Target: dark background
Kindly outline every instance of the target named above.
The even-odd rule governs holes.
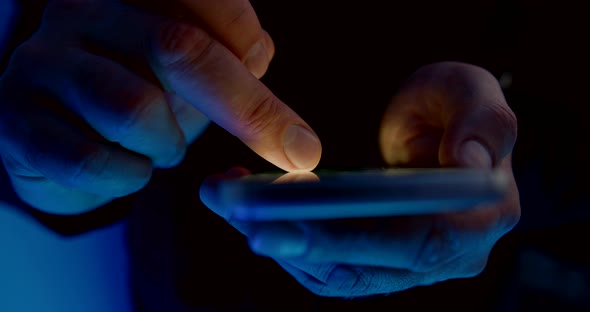
[[[318,298],[303,289],[273,262],[250,254],[243,237],[198,202],[198,185],[206,175],[223,171],[234,165],[247,166],[255,171],[273,169],[223,130],[213,125],[192,147],[185,162],[175,169],[156,172],[151,183],[138,194],[86,215],[63,218],[32,212],[39,220],[65,235],[74,235],[131,214],[129,235],[138,304],[146,310],[189,311],[205,306],[244,310],[341,310],[370,311],[438,308],[471,311],[526,311],[539,308],[558,308],[570,311],[590,310],[590,261],[584,254],[589,216],[588,167],[588,55],[586,44],[590,27],[580,2],[518,1],[339,1],[282,1],[254,0],[253,4],[264,27],[276,42],[276,57],[263,81],[280,98],[296,110],[316,131],[322,140],[324,152],[319,168],[354,168],[383,166],[377,146],[377,135],[382,111],[401,83],[419,67],[437,61],[462,61],[482,66],[507,83],[504,92],[519,121],[519,136],[513,160],[521,197],[522,218],[517,228],[499,241],[484,272],[476,278],[450,281],[391,295],[352,300]],[[21,25],[35,25],[33,8]],[[21,27],[22,35],[14,40],[15,44],[27,36],[27,30]]]

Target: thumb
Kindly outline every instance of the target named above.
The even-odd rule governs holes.
[[[481,92],[475,101],[476,105],[470,105],[463,103],[448,122],[439,147],[439,161],[442,167],[466,167],[489,168],[496,167],[511,152],[516,140],[517,131],[516,118],[506,103],[500,91],[491,93]]]
[[[447,167],[452,166],[467,167],[490,168],[498,166],[502,161],[513,149],[517,135],[517,118],[508,105],[499,84],[493,75],[484,69],[472,65],[457,63],[447,63],[441,65],[443,74],[440,78],[444,83],[436,89],[445,96],[439,97],[443,118],[443,122],[446,126],[439,148],[439,161],[442,166]]]
[[[499,84],[493,75],[484,69],[470,64],[451,62],[444,62],[424,66],[411,76],[391,102],[385,113],[380,133],[380,143],[384,158],[390,164],[434,164],[444,167],[495,167],[510,153],[515,143],[517,132],[517,122],[514,114],[507,104]]]
[[[492,157],[489,150],[481,143],[476,140],[471,139],[462,143],[458,150],[458,154],[457,165],[463,167],[486,168],[491,168],[493,164],[492,161]]]

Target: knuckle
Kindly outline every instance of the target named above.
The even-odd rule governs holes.
[[[75,152],[72,159],[70,173],[65,177],[64,182],[67,186],[78,186],[87,183],[89,179],[93,179],[104,174],[106,168],[107,168],[112,155],[107,149],[96,147],[89,147],[79,152]]]
[[[370,278],[367,277],[367,274],[362,271],[358,272],[358,270],[355,278],[345,281],[339,285],[339,291],[345,291],[351,297],[356,297],[361,296],[368,295],[367,291],[368,291],[370,283]]]
[[[124,105],[121,105],[116,113],[117,126],[116,127],[115,135],[124,137],[129,134],[137,131],[141,131],[152,118],[160,105],[164,104],[164,99],[162,94],[156,90],[142,90],[142,92],[135,92],[128,94],[129,98]]]
[[[227,17],[225,27],[230,27],[234,26],[238,27],[243,25],[242,23],[249,19],[251,11],[248,2],[242,2],[241,6],[234,7],[227,13]]]
[[[36,71],[37,68],[43,67],[48,58],[48,54],[50,54],[45,45],[43,45],[35,36],[22,44],[15,49],[11,57],[8,69],[8,72],[16,74],[20,76],[24,74],[30,74]]]
[[[103,173],[108,164],[111,157],[109,151],[91,143],[73,144],[69,148],[57,151],[52,147],[50,142],[40,142],[39,139],[34,139],[26,145],[23,158],[25,163],[49,178],[59,180],[61,184],[67,187],[76,187],[84,184]]]
[[[350,268],[346,268],[342,266],[336,266],[328,276],[326,280],[326,285],[334,290],[330,292],[349,297],[356,297],[366,295],[371,281],[368,270],[366,273],[364,270]]]
[[[209,54],[215,45],[214,39],[204,31],[196,27],[187,24],[176,22],[165,22],[156,33],[156,37],[154,41],[153,53],[156,59],[160,62],[162,66],[183,68],[186,64],[202,64]]]
[[[11,173],[18,176],[37,176],[34,171],[24,164],[22,163],[11,155],[5,154],[6,155],[2,155],[2,162],[7,172]]]
[[[24,148],[23,155],[24,163],[28,164],[31,167],[37,169],[35,170],[43,171],[44,165],[44,161],[46,161],[48,157],[46,152],[36,144],[33,139],[29,139],[23,144]]]
[[[325,283],[323,283],[319,282],[316,278],[310,275],[305,275],[304,279],[300,280],[300,283],[307,289],[316,295],[321,296],[326,296],[330,293],[329,288]]]
[[[39,56],[41,51],[41,47],[36,40],[31,39],[26,41],[15,49],[13,53],[12,61],[14,62],[22,60],[35,59]]]
[[[269,94],[259,100],[254,102],[252,105],[244,106],[244,109],[238,118],[238,123],[245,131],[251,135],[256,136],[261,134],[273,125],[280,117],[280,110],[281,104],[278,99],[271,94]]]
[[[317,281],[312,277],[307,277],[309,278],[302,283],[305,288],[306,288],[314,294],[318,296],[327,297],[343,297],[345,296],[342,291],[331,285],[325,284]]]
[[[90,88],[90,90],[103,90],[112,83],[109,79],[104,79],[104,77],[114,77],[115,74],[110,66],[101,66],[95,58],[84,57],[84,56],[74,53],[70,53],[71,58],[75,64],[74,69],[73,78],[76,83],[77,84],[86,88]]]
[[[468,278],[475,277],[481,274],[485,269],[487,265],[487,257],[482,257],[484,258],[477,261],[472,261],[472,263],[471,264],[466,266],[463,271],[462,277]]]
[[[481,108],[484,115],[498,130],[497,136],[499,141],[496,143],[501,145],[494,155],[495,162],[497,162],[508,154],[513,149],[516,142],[518,129],[517,128],[517,119],[513,111],[511,110],[503,99],[497,99],[482,106]]]
[[[500,128],[498,128],[503,130],[507,136],[507,140],[510,140],[510,143],[514,144],[516,140],[517,134],[517,118],[515,114],[509,107],[503,99],[498,99],[486,107],[491,114],[491,118],[494,118]]]
[[[440,224],[435,223],[430,231],[426,236],[412,266],[412,270],[423,271],[429,271],[438,267],[446,263],[451,259],[456,258],[461,248],[461,245],[456,234],[452,232],[449,226],[445,226]]]

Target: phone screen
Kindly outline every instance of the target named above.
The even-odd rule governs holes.
[[[507,192],[507,179],[500,171],[492,170],[458,169],[387,169],[381,170],[346,171],[325,171],[279,174],[272,173],[256,174],[222,183],[219,190],[220,202],[232,211],[234,217],[238,219],[256,221],[319,219],[371,217],[449,212],[475,207],[481,204],[501,200]]]

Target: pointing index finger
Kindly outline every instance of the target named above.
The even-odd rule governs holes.
[[[293,111],[253,76],[247,70],[233,54],[203,31],[190,25],[172,22],[167,24],[165,29],[160,31],[160,36],[154,42],[153,59],[161,76],[178,95],[184,98],[216,123],[239,138],[259,155],[287,171],[302,170],[311,170],[318,164],[321,151],[321,146],[318,138],[308,125]]]
[[[318,164],[321,153],[321,145],[316,135],[308,124],[251,74],[238,58],[228,49],[203,30],[193,25],[180,22],[133,9],[122,3],[98,6],[103,12],[94,12],[89,16],[101,19],[95,23],[85,23],[82,30],[88,39],[128,58],[142,59],[156,69],[160,80],[166,83],[167,87],[203,113],[211,120],[236,136],[258,154],[275,165],[287,171],[311,170]]]

